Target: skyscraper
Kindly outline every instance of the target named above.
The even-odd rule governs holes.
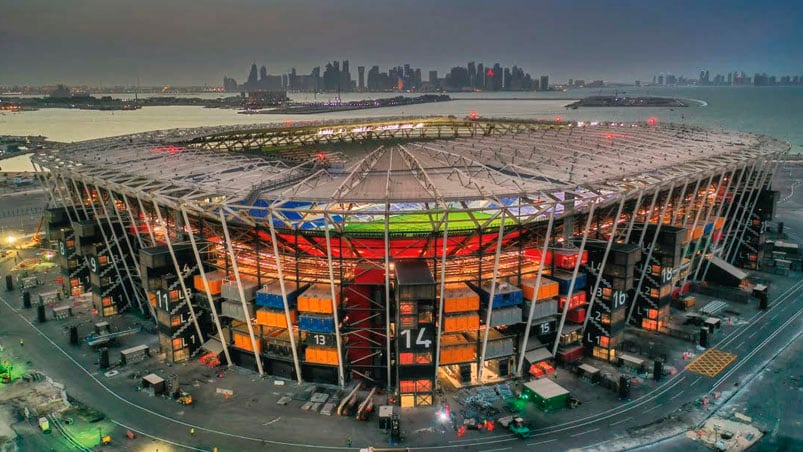
[[[363,66],[358,66],[358,88],[361,92],[365,90],[365,67]]]
[[[540,77],[540,81],[539,86],[541,91],[548,91],[549,87],[549,78],[547,75],[543,75]]]

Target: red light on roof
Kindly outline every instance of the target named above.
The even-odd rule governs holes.
[[[657,118],[653,117],[650,117],[647,121],[648,124],[652,126],[656,125],[658,121]]]
[[[162,153],[166,153],[175,154],[187,148],[183,147],[171,145],[168,145],[166,146],[159,146],[151,148],[152,153],[153,152]]]
[[[614,138],[614,134],[613,133],[610,133],[606,134],[605,138],[609,140],[612,140]]]
[[[285,119],[284,121],[284,125],[287,126],[291,125],[291,121],[289,119]]]
[[[478,116],[478,112],[474,111],[471,111],[469,114],[470,119],[478,119],[479,115]]]
[[[560,116],[556,116],[555,120],[556,122],[560,122],[562,121],[562,117]]]
[[[493,77],[494,75],[494,71],[492,69],[488,69],[486,73],[487,76],[489,77]]]
[[[323,152],[318,152],[317,155],[318,160],[322,160],[321,161],[325,160],[326,156],[327,155]]]

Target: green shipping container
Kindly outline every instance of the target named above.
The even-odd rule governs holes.
[[[569,396],[569,391],[547,378],[543,378],[525,383],[524,388],[524,393],[541,409],[545,411],[550,411],[566,407]]]

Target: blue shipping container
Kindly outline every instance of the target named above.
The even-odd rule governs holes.
[[[256,297],[255,304],[258,306],[279,309],[284,309],[283,298],[281,292],[281,287],[278,281],[265,285],[256,292]],[[286,282],[285,285],[289,307],[293,308],[296,307],[298,295],[303,292],[304,286],[300,291],[296,284],[291,282]]]
[[[299,315],[299,329],[313,332],[328,333],[333,333],[335,329],[334,326],[334,321],[332,317],[326,316],[306,314]]]
[[[551,278],[557,281],[559,285],[559,292],[564,295],[568,294],[572,277],[572,273],[555,271],[551,276]],[[575,282],[573,293],[586,288],[587,284],[587,275],[583,272],[578,272]]]
[[[499,283],[496,285],[492,307],[495,309],[505,307],[522,305],[523,301],[523,294],[520,288],[511,285],[507,283]],[[488,307],[490,299],[491,286],[490,284],[486,284],[481,287],[477,288],[476,291],[480,297],[481,302],[483,307]]]

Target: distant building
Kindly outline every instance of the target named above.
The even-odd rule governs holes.
[[[365,90],[365,67],[363,66],[358,66],[358,88],[361,92]]]
[[[540,84],[539,82],[540,90],[543,91],[548,91],[549,89],[549,77],[543,74],[540,78]]]
[[[55,89],[50,92],[49,96],[52,98],[69,98],[72,94],[70,89],[66,86],[60,83]]]

